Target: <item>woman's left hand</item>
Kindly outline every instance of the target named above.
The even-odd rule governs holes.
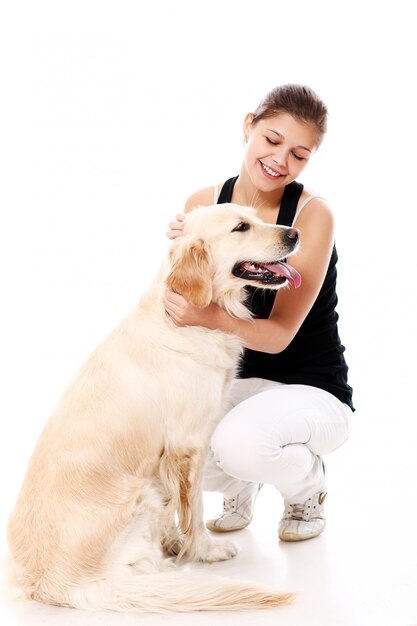
[[[199,308],[191,304],[181,295],[172,291],[168,290],[164,298],[164,304],[166,312],[178,326],[204,326],[208,327],[207,323],[210,317],[210,310],[213,305],[203,308]]]

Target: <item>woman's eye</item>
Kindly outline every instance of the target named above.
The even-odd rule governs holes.
[[[275,142],[270,139],[267,137],[265,137],[267,142],[272,145],[278,145],[278,142]]]
[[[304,157],[300,157],[300,156],[294,153],[292,153],[293,155],[296,159],[296,160],[303,161],[304,159]]]
[[[242,232],[246,231],[250,229],[250,224],[249,224],[245,222],[241,222],[234,228],[232,232]]]

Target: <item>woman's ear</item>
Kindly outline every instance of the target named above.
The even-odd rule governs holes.
[[[196,307],[203,308],[210,304],[212,296],[212,281],[209,263],[209,256],[203,241],[202,240],[186,241],[182,238],[178,238],[176,245],[172,248],[170,253],[171,269],[167,278],[166,283],[169,289],[183,296],[189,302]]]
[[[250,132],[252,125],[254,117],[254,113],[248,113],[245,117],[245,118],[243,126],[243,130],[245,141],[246,142]]]

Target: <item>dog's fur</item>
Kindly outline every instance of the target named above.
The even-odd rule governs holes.
[[[172,555],[208,562],[231,558],[237,552],[230,542],[211,540],[202,521],[202,472],[210,436],[222,412],[225,394],[233,376],[241,349],[240,339],[229,333],[198,327],[177,327],[164,311],[163,298],[167,288],[182,294],[192,303],[201,308],[213,301],[237,318],[251,319],[243,302],[246,279],[233,276],[232,267],[239,261],[273,262],[290,255],[296,247],[285,227],[266,225],[256,218],[251,210],[228,204],[194,210],[186,219],[183,236],[173,241],[166,267],[132,312],[93,353],[63,396],[37,442],[8,531],[15,578],[27,598],[64,606],[125,611],[180,611],[253,608],[280,605],[290,597],[267,588],[176,569]]]

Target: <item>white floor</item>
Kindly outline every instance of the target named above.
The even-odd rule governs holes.
[[[282,505],[281,499],[272,487],[264,487],[259,496],[253,521],[249,528],[229,536],[239,546],[239,555],[231,561],[212,565],[197,565],[196,569],[272,584],[283,590],[296,591],[298,595],[293,604],[278,609],[257,611],[158,615],[98,613],[56,608],[33,603],[13,604],[2,603],[0,622],[9,626],[145,626],[164,625],[199,626],[215,622],[217,626],[238,624],[242,626],[251,624],[297,626],[417,626],[417,553],[416,524],[415,479],[407,460],[407,441],[404,441],[404,459],[396,460],[395,466],[383,463],[390,442],[382,435],[369,446],[370,424],[358,418],[351,440],[327,459],[329,478],[329,494],[326,507],[327,529],[321,537],[298,544],[285,544],[276,540],[276,528]],[[219,494],[206,494],[206,515],[213,513],[220,503]]]

